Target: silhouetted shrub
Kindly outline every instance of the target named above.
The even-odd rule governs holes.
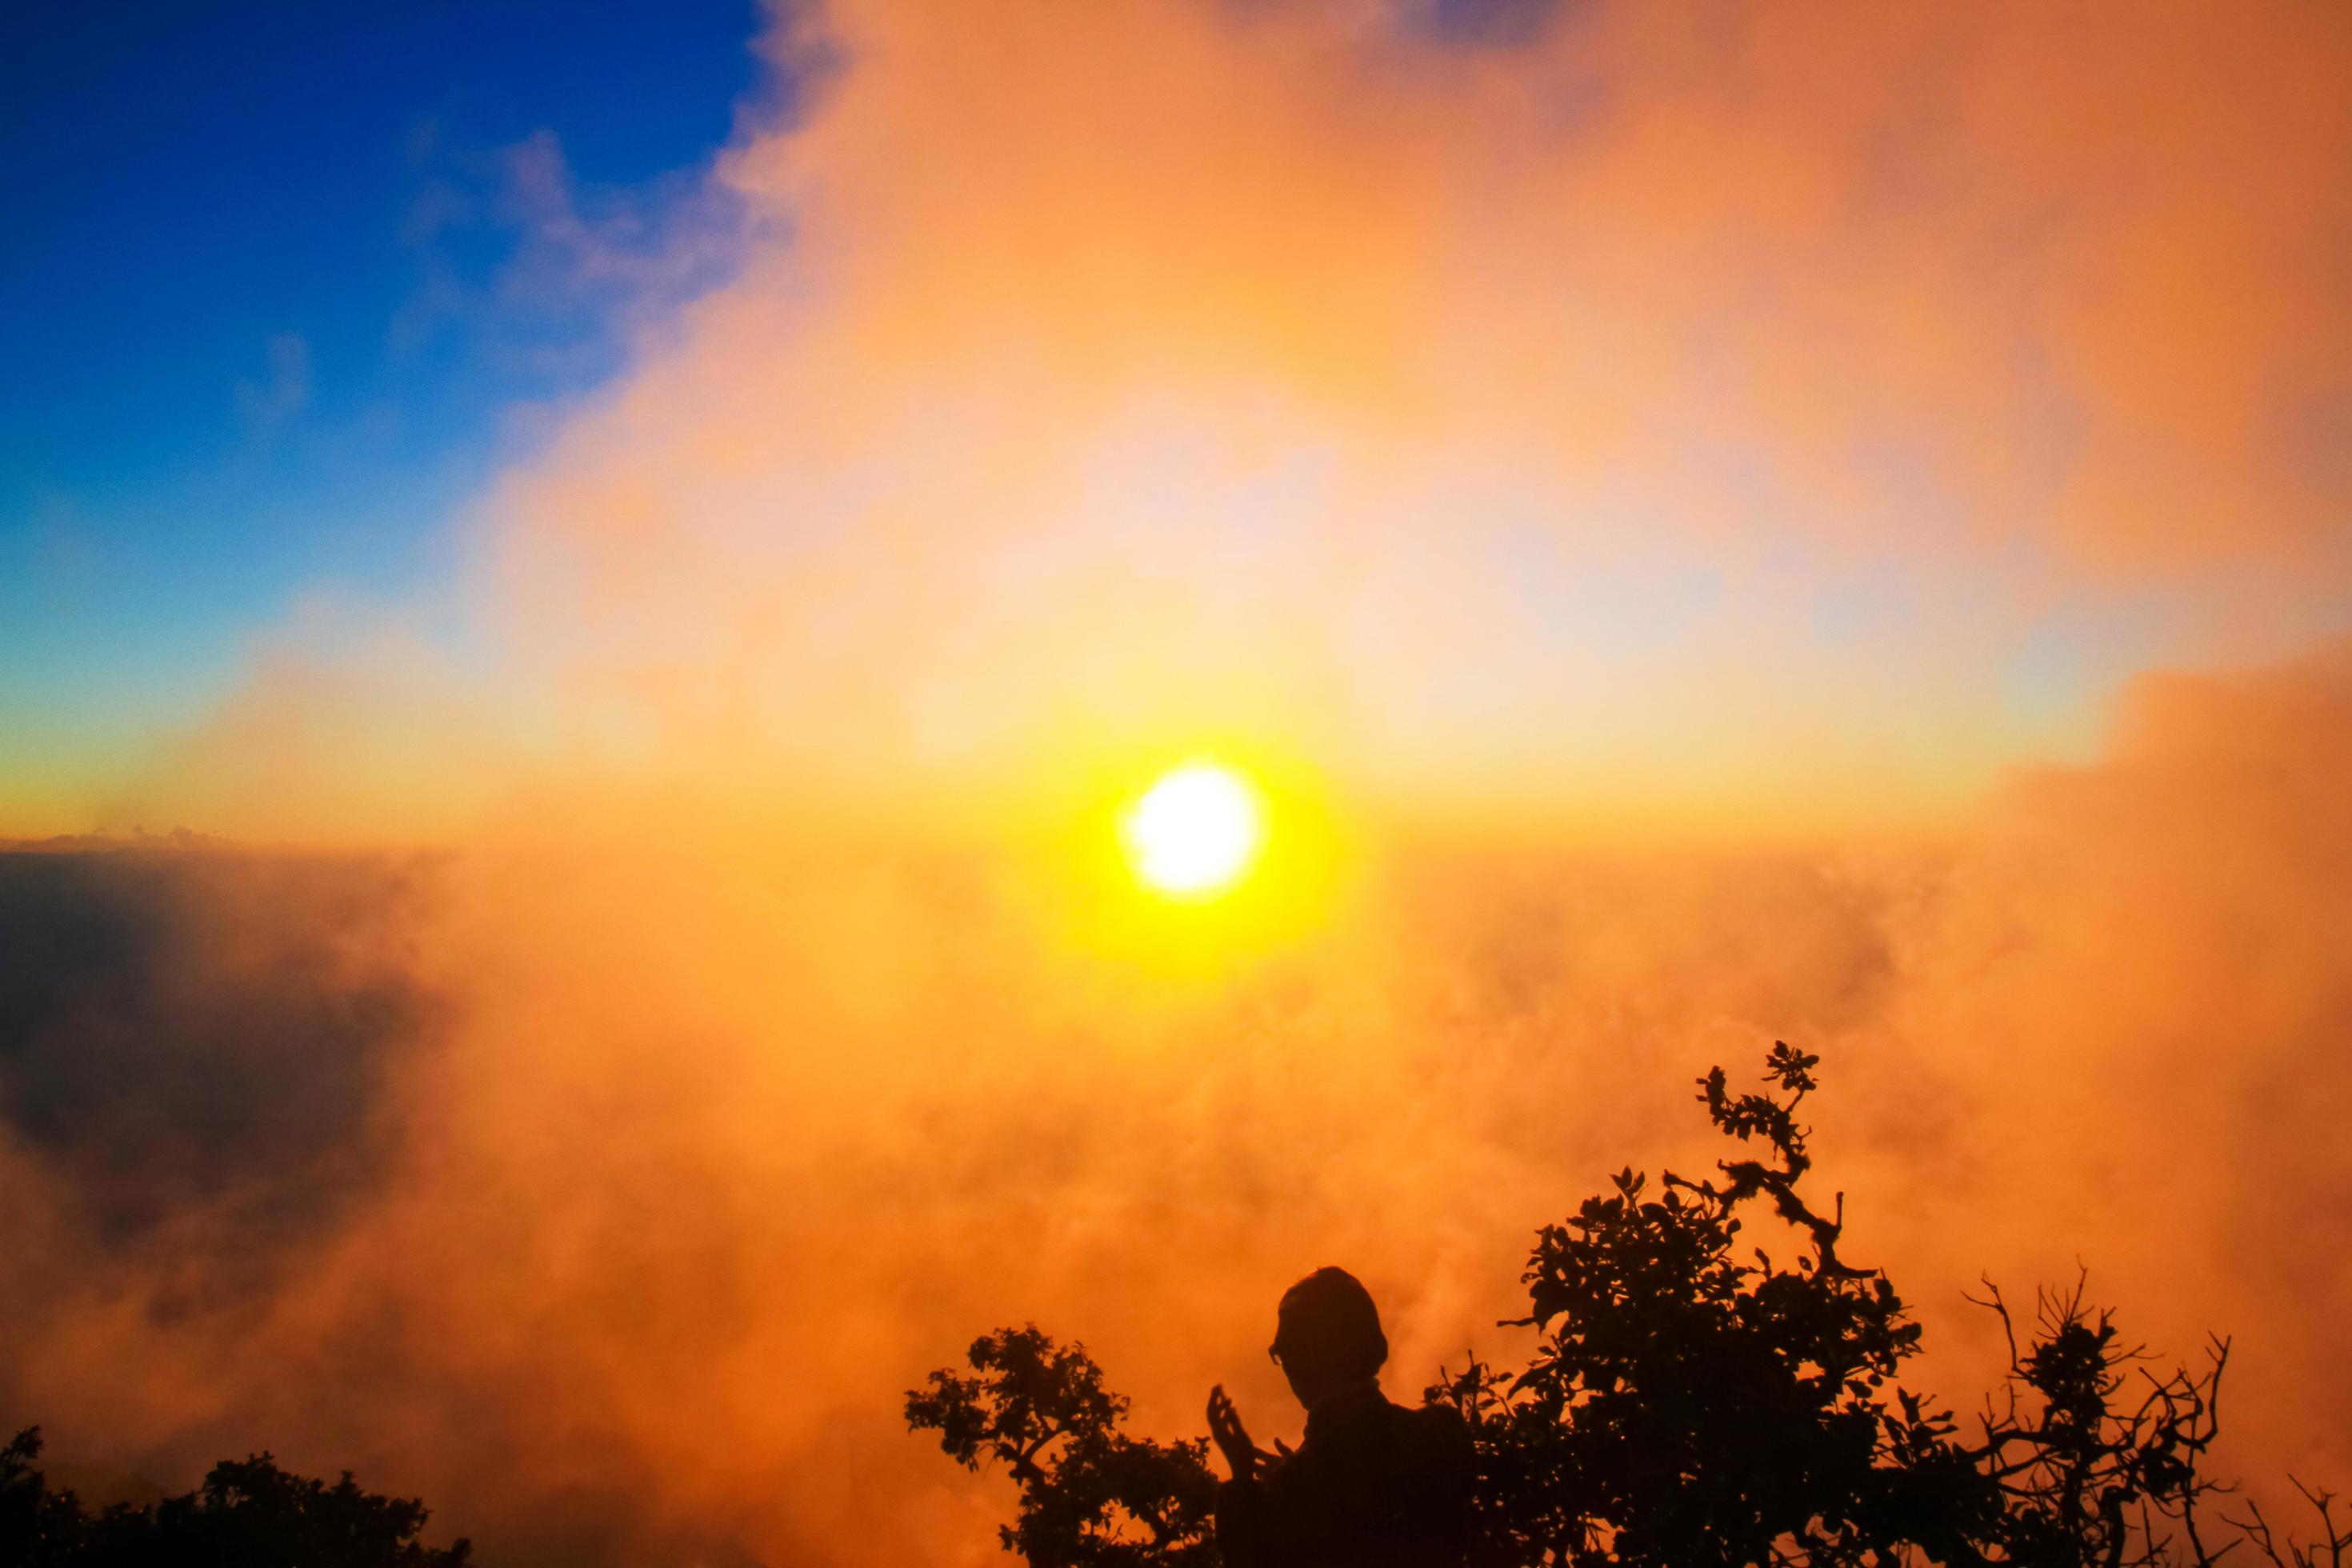
[[[1128,1402],[1103,1388],[1100,1371],[1080,1346],[1059,1346],[1032,1325],[987,1334],[969,1347],[968,1361],[980,1376],[969,1378],[943,1370],[931,1373],[926,1389],[908,1393],[906,1411],[911,1428],[939,1431],[942,1450],[971,1469],[990,1458],[1005,1466],[1021,1489],[1016,1522],[999,1530],[1004,1546],[1034,1563],[1066,1568],[1139,1568],[1146,1564],[1203,1568],[1218,1560],[1209,1536],[1216,1482],[1207,1463],[1207,1438],[1164,1445],[1118,1432]]]
[[[71,1491],[51,1491],[36,1466],[42,1444],[37,1426],[21,1432],[0,1451],[0,1568],[456,1568],[471,1561],[470,1544],[462,1539],[447,1549],[425,1548],[416,1541],[430,1513],[419,1500],[387,1498],[362,1490],[348,1471],[333,1485],[281,1471],[267,1453],[215,1465],[198,1490],[144,1507],[115,1505],[92,1515]]]
[[[1842,1258],[1843,1197],[1824,1215],[1802,1189],[1811,1162],[1797,1110],[1815,1087],[1816,1058],[1777,1042],[1766,1058],[1765,1092],[1732,1094],[1719,1067],[1699,1083],[1711,1121],[1755,1155],[1722,1161],[1713,1181],[1623,1172],[1566,1220],[1540,1230],[1524,1277],[1538,1344],[1528,1365],[1513,1373],[1477,1362],[1427,1391],[1469,1423],[1478,1458],[1475,1568],[1872,1568],[1913,1562],[2029,1568],[2208,1567],[2241,1542],[2284,1568],[2341,1568],[2352,1532],[2336,1529],[2326,1494],[2306,1491],[2323,1531],[2315,1544],[2279,1543],[2257,1510],[2221,1522],[2231,1541],[2210,1542],[2211,1482],[2198,1470],[2217,1433],[2216,1401],[2230,1347],[2215,1340],[2203,1368],[2156,1375],[2081,1291],[2044,1295],[2023,1343],[1997,1289],[1981,1300],[2011,1332],[2005,1383],[1967,1423],[1896,1382],[1921,1335],[1888,1278]],[[910,1429],[939,1431],[943,1450],[970,1467],[999,1459],[1019,1486],[1018,1523],[1000,1532],[1035,1568],[1215,1563],[1205,1440],[1162,1445],[1118,1432],[1125,1407],[1079,1346],[1061,1347],[1033,1326],[976,1341],[969,1357],[978,1377],[940,1370],[906,1404]],[[1740,1243],[1744,1214],[1760,1204],[1790,1224],[1798,1247],[1786,1263]]]

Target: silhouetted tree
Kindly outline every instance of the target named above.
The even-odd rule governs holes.
[[[967,1359],[979,1376],[966,1377],[946,1369],[930,1373],[926,1389],[908,1393],[905,1411],[911,1429],[938,1431],[942,1450],[971,1469],[991,1458],[1003,1465],[1021,1489],[1016,1522],[999,1530],[1003,1544],[1036,1568],[1207,1568],[1218,1561],[1210,1536],[1217,1481],[1207,1465],[1207,1438],[1161,1444],[1119,1433],[1128,1401],[1105,1390],[1100,1371],[1080,1345],[1061,1346],[1033,1326],[998,1331],[972,1342]]]
[[[1481,1562],[1654,1567],[1762,1563],[1833,1568],[1916,1555],[1944,1563],[2013,1563],[2044,1568],[2126,1568],[2173,1554],[2209,1562],[2197,1531],[2197,1502],[2212,1489],[2195,1469],[2214,1436],[2214,1401],[2228,1347],[2216,1343],[2207,1371],[2151,1381],[2138,1404],[2118,1403],[2129,1361],[2107,1314],[2089,1315],[2080,1295],[2046,1297],[2029,1347],[2013,1346],[2005,1386],[1965,1437],[1955,1416],[1894,1381],[1921,1338],[1888,1278],[1842,1258],[1843,1199],[1825,1215],[1802,1188],[1811,1163],[1797,1109],[1813,1089],[1817,1058],[1777,1042],[1766,1060],[1768,1092],[1732,1095],[1718,1067],[1700,1085],[1713,1123],[1761,1156],[1722,1161],[1717,1180],[1692,1181],[1666,1172],[1654,1198],[1631,1169],[1566,1222],[1541,1230],[1526,1277],[1539,1347],[1528,1369],[1509,1378],[1481,1363],[1432,1391],[1471,1420],[1486,1465]],[[1786,1264],[1738,1245],[1743,1212],[1760,1203],[1790,1225],[1798,1250]],[[2010,1321],[1996,1291],[1987,1303]]]
[[[33,1467],[43,1445],[38,1427],[23,1429],[0,1450],[0,1564],[45,1564],[66,1562],[87,1536],[89,1521],[73,1493],[48,1491],[42,1474]]]
[[[361,1489],[348,1471],[333,1485],[281,1471],[268,1453],[215,1465],[198,1490],[144,1507],[116,1505],[90,1514],[71,1491],[50,1491],[36,1465],[42,1444],[37,1426],[20,1432],[0,1453],[0,1568],[459,1568],[471,1561],[471,1544],[462,1539],[446,1550],[426,1547],[416,1542],[430,1512],[419,1500],[385,1498]]]
[[[1885,1273],[1842,1258],[1843,1194],[1824,1214],[1803,1185],[1812,1163],[1797,1110],[1815,1088],[1816,1058],[1775,1042],[1761,1092],[1733,1094],[1719,1067],[1699,1083],[1713,1124],[1753,1152],[1723,1161],[1707,1181],[1622,1171],[1606,1193],[1539,1232],[1524,1276],[1538,1346],[1528,1366],[1511,1373],[1477,1361],[1427,1392],[1465,1416],[1478,1456],[1476,1568],[1874,1568],[1913,1562],[2024,1568],[2209,1568],[2242,1538],[2281,1568],[2339,1568],[2352,1532],[2336,1529],[2327,1493],[2305,1492],[2321,1518],[2319,1542],[2277,1544],[2259,1510],[2221,1523],[2232,1541],[2210,1542],[2211,1482],[2198,1470],[2218,1431],[2216,1401],[2230,1347],[2215,1340],[2202,1369],[2154,1373],[2081,1291],[2043,1295],[2023,1344],[1997,1289],[1981,1300],[2011,1332],[2004,1384],[1968,1423],[1896,1381],[1922,1332]],[[1080,1349],[1060,1347],[1033,1326],[976,1342],[973,1379],[941,1371],[907,1403],[910,1426],[940,1431],[942,1448],[970,1467],[998,1458],[1020,1488],[1020,1523],[1001,1534],[1036,1568],[1084,1563],[1205,1565],[1215,1561],[1207,1521],[1214,1493],[1200,1440],[1158,1446],[1116,1430],[1125,1407]],[[1760,1204],[1788,1223],[1796,1247],[1785,1263],[1739,1241],[1747,1215]]]

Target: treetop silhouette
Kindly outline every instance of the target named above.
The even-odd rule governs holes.
[[[2309,1544],[2276,1534],[2257,1508],[2219,1515],[2219,1487],[2200,1469],[2216,1436],[2228,1341],[2212,1340],[2201,1365],[2159,1372],[2075,1286],[2039,1295],[2032,1321],[2020,1326],[1997,1289],[1978,1299],[2009,1331],[2010,1358],[2000,1385],[1967,1420],[1900,1380],[1922,1334],[1886,1274],[1843,1257],[1843,1194],[1823,1209],[1805,1184],[1812,1164],[1799,1110],[1815,1088],[1819,1058],[1775,1041],[1760,1090],[1735,1093],[1719,1066],[1698,1083],[1711,1123],[1743,1148],[1705,1180],[1621,1170],[1611,1188],[1538,1232],[1524,1274],[1528,1312],[1505,1322],[1537,1331],[1531,1360],[1514,1371],[1477,1360],[1427,1390],[1467,1426],[1475,1454],[1472,1541],[1460,1562],[1480,1568],[1870,1568],[1919,1563],[2028,1568],[2209,1568],[2241,1546],[2282,1568],[2341,1568],[2352,1531],[2337,1528],[2329,1494],[2306,1489],[2320,1531]],[[1163,1444],[1120,1431],[1127,1408],[1080,1344],[1061,1345],[1032,1325],[983,1337],[971,1347],[973,1377],[943,1368],[907,1398],[906,1417],[966,1467],[1002,1462],[1018,1487],[1017,1519],[1001,1536],[1035,1568],[1220,1563],[1203,1439]],[[1760,1205],[1788,1223],[1796,1246],[1784,1262],[1741,1240],[1746,1218]]]
[[[36,1465],[43,1445],[38,1427],[30,1427],[0,1448],[0,1568],[463,1568],[472,1561],[470,1542],[461,1539],[446,1549],[427,1548],[417,1541],[430,1512],[422,1503],[363,1491],[348,1470],[333,1484],[285,1472],[267,1452],[215,1465],[197,1490],[141,1508],[119,1503],[91,1514],[73,1492],[50,1490]]]

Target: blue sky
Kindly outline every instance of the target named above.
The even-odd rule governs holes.
[[[718,224],[700,177],[761,78],[751,45],[761,21],[749,0],[610,0],[19,6],[0,22],[0,157],[7,208],[0,269],[0,736],[42,750],[92,745],[194,707],[231,677],[245,639],[309,584],[356,581],[382,593],[430,578],[452,510],[482,483],[511,432],[512,409],[589,387],[620,366],[631,284],[583,285],[545,235],[546,203],[561,200],[607,243],[645,252],[686,222]]]

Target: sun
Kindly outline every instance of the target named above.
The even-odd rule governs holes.
[[[1262,846],[1265,829],[1260,796],[1248,781],[1233,770],[1213,763],[1199,762],[1181,765],[1159,778],[1122,816],[1119,835],[1139,879],[1166,896],[1201,900],[1223,891],[1245,875]]]

